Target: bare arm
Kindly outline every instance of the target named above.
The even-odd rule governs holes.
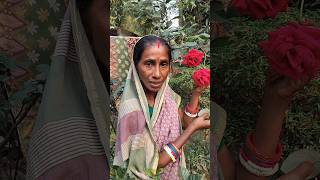
[[[294,81],[271,71],[269,77],[267,81],[265,93],[262,106],[262,110],[258,118],[256,126],[256,130],[253,136],[253,142],[258,152],[265,156],[272,156],[275,152],[276,147],[279,142],[283,121],[285,117],[285,113],[288,108],[295,93],[297,91],[303,88],[304,85],[309,82],[310,78],[303,78],[298,81]],[[260,180],[267,179],[267,177],[259,177],[254,175],[250,173],[245,169],[238,163],[237,179]]]
[[[176,145],[178,149],[182,149],[180,148],[189,140],[193,133],[200,129],[205,129],[210,127],[209,115],[208,114],[204,114],[203,116],[197,118],[193,118],[188,116],[184,113],[185,108],[184,110],[179,109],[179,117],[182,117],[182,125],[183,129],[185,129],[181,136],[180,136],[173,142],[172,143]],[[189,104],[190,109],[197,109],[198,107],[199,102],[199,98],[201,94],[207,87],[195,87],[192,92]],[[158,166],[160,168],[164,167],[169,163],[172,161],[165,151],[161,151],[159,155],[159,159]]]
[[[199,98],[201,94],[207,87],[197,87],[193,89],[190,100],[189,105],[190,108],[193,109],[197,109],[198,107],[199,102]],[[182,126],[184,129],[188,129],[187,128],[195,118],[190,117],[185,114],[184,111],[186,109],[183,109],[182,112],[183,112],[183,116],[180,117],[184,117],[182,119]]]
[[[210,127],[209,115],[207,114],[205,114],[197,118],[193,121],[190,124],[182,134],[174,141],[172,143],[176,145],[178,149],[182,149],[180,148],[186,143],[193,133],[197,131],[198,130],[208,128]],[[159,154],[158,168],[160,168],[165,167],[169,162],[170,164],[171,160],[170,158],[164,150]]]

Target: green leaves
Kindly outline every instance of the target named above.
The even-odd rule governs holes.
[[[27,82],[23,84],[22,88],[18,91],[14,92],[9,98],[10,103],[12,106],[16,106],[18,105],[30,97],[33,92],[37,92],[38,88],[38,84],[34,81],[30,80],[32,81],[27,81]]]
[[[111,175],[112,179],[118,180],[119,179],[125,179],[126,171],[127,170],[118,166],[112,166]]]
[[[113,1],[111,4],[111,26],[117,28],[121,27],[123,29],[133,32],[138,35],[141,36],[148,34],[158,34],[159,29],[163,28],[167,28],[171,24],[167,21],[166,8],[166,1],[162,0],[161,1],[137,0],[127,0],[123,1]]]
[[[300,150],[299,150],[292,153],[286,158],[281,167],[281,171],[285,173],[288,173],[297,167],[302,163],[306,161],[313,162],[314,164],[314,172],[307,178],[312,178],[318,175],[320,175],[320,153],[316,151],[304,149]]]
[[[192,47],[197,46],[197,43],[195,42],[186,42],[181,45],[184,47]]]

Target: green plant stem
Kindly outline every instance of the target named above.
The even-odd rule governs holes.
[[[17,118],[21,112],[21,109],[19,112],[17,116],[15,117],[11,107],[10,108],[10,114],[12,121],[13,124],[17,123],[15,122]],[[3,83],[4,91],[5,94],[4,94],[7,101],[9,101],[9,95],[8,90],[5,83]],[[18,139],[17,138],[18,144],[19,149],[21,146],[20,138],[19,137],[18,131],[19,130],[15,129],[16,130],[15,132]],[[24,104],[22,107],[23,109]]]
[[[303,14],[304,0],[301,0],[300,10],[299,19],[301,22]]]
[[[207,58],[206,53],[204,50],[204,60],[203,64],[206,65]]]

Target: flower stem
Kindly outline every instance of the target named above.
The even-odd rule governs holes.
[[[205,65],[206,65],[207,55],[206,57],[206,52],[204,52],[204,62],[203,60],[204,64]]]
[[[302,21],[303,11],[304,4],[304,0],[301,0],[300,9],[299,20]]]

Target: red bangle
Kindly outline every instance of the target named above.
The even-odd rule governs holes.
[[[247,135],[246,144],[246,150],[247,150],[251,153],[257,158],[262,161],[270,163],[277,163],[281,159],[283,148],[280,142],[279,144],[278,142],[275,153],[274,155],[270,157],[260,154],[254,145],[253,142],[253,133],[251,132]]]
[[[177,147],[175,144],[171,143],[170,143],[176,150],[178,152],[179,156],[181,156],[181,152]]]
[[[273,161],[262,159],[256,156],[255,153],[251,152],[246,146],[243,146],[240,150],[240,154],[244,154],[249,160],[250,158],[250,161],[262,167],[263,167],[267,168],[272,167],[276,164],[277,164],[277,161]]]
[[[274,167],[277,162],[273,162],[267,161],[260,159],[257,157],[246,148],[246,146],[243,146],[240,150],[240,154],[243,158],[243,159],[247,161],[249,160],[255,164],[261,167],[268,168]]]
[[[199,110],[198,107],[194,109],[191,109],[189,105],[189,102],[186,106],[186,111],[192,114],[194,114],[198,113]]]

